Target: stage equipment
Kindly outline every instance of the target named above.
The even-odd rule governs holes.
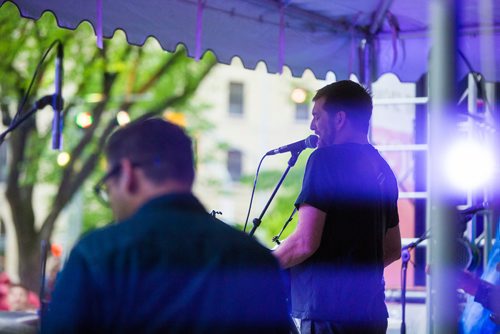
[[[456,252],[457,268],[464,270],[474,270],[480,263],[480,253],[477,247],[465,237],[463,235],[465,231],[467,222],[471,220],[475,214],[476,214],[489,208],[489,204],[486,202],[480,204],[471,206],[462,210],[457,210],[457,222],[459,225],[457,228],[457,235],[455,247]],[[405,314],[406,302],[406,282],[408,262],[410,261],[411,257],[410,251],[416,248],[422,242],[430,237],[430,230],[428,230],[415,241],[403,247],[402,246],[401,259],[402,263],[401,272],[401,299],[402,313],[401,334],[405,334],[406,332]]]

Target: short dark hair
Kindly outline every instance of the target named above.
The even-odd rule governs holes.
[[[312,101],[315,101],[323,97],[326,97],[324,107],[328,113],[334,113],[340,111],[346,112],[348,119],[352,122],[354,127],[359,130],[364,132],[368,132],[369,124],[373,107],[372,98],[369,92],[362,86],[354,81],[346,80],[342,80],[328,85],[318,90]]]
[[[152,181],[157,182],[162,182],[168,180],[177,180],[192,184],[194,177],[194,169],[192,143],[190,138],[186,134],[183,129],[178,126],[159,118],[151,118],[147,119],[135,121],[120,129],[113,133],[109,139],[105,150],[108,161],[112,166],[116,166],[124,157],[142,168],[146,177]]]

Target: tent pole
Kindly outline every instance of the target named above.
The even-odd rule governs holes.
[[[429,186],[430,202],[427,208],[427,215],[431,230],[431,242],[428,248],[431,269],[428,305],[429,310],[428,327],[428,333],[457,333],[458,303],[456,289],[456,272],[457,268],[455,259],[454,244],[456,233],[456,223],[453,219],[455,207],[455,202],[451,187],[446,181],[443,157],[452,143],[456,132],[455,110],[456,68],[456,56],[457,44],[456,40],[457,14],[460,1],[446,0],[432,0],[430,4],[431,22],[431,41],[432,45],[430,71],[430,131],[429,146],[430,168],[430,182]]]
[[[370,92],[372,92],[373,75],[376,75],[373,65],[374,56],[373,39],[372,37],[368,37],[360,40],[359,51],[359,73],[360,75],[359,80],[362,85]],[[368,136],[369,141],[372,142],[372,130],[370,126]]]
[[[374,63],[375,55],[374,56],[373,36],[368,36],[361,40],[359,50],[359,57],[360,61],[359,63],[360,83],[365,86],[370,92],[373,81],[373,79],[376,74]]]
[[[371,35],[373,35],[377,33],[382,25],[385,17],[391,7],[393,0],[383,0],[374,16],[374,18],[370,27],[369,31]]]
[[[380,5],[374,16],[367,35],[366,38],[362,39],[360,43],[360,80],[363,85],[371,91],[371,87],[374,80],[377,76],[376,63],[375,61],[376,57],[374,45],[374,39],[383,24],[385,18],[394,0],[383,0]]]

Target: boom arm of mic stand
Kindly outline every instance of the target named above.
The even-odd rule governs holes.
[[[9,125],[9,126],[4,132],[0,134],[0,146],[4,142],[6,135],[14,130],[37,111],[43,108],[51,103],[53,96],[51,95],[47,95],[36,101],[31,110],[30,110],[18,120],[13,124]]]
[[[287,175],[289,171],[295,164],[302,150],[297,151],[291,152],[291,156],[288,162],[288,166],[284,172],[270,197],[263,210],[258,218],[253,219],[253,226],[250,232],[249,231],[249,236],[253,236],[256,230],[260,225],[263,217],[275,196],[280,187]]]

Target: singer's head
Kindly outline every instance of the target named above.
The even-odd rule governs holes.
[[[108,172],[104,178],[102,184],[106,189],[110,205],[116,218],[122,220],[132,215],[146,202],[153,198],[170,193],[187,193],[191,192],[194,176],[194,170],[192,144],[191,140],[179,126],[157,118],[152,118],[131,123],[113,133],[107,143],[105,151],[108,164]]]
[[[318,90],[312,101],[315,102],[312,113],[313,117],[311,124],[311,128],[319,137],[318,147],[322,147],[349,142],[366,143],[369,125],[373,107],[371,96],[366,89],[359,84],[349,80],[343,80],[328,85]]]

